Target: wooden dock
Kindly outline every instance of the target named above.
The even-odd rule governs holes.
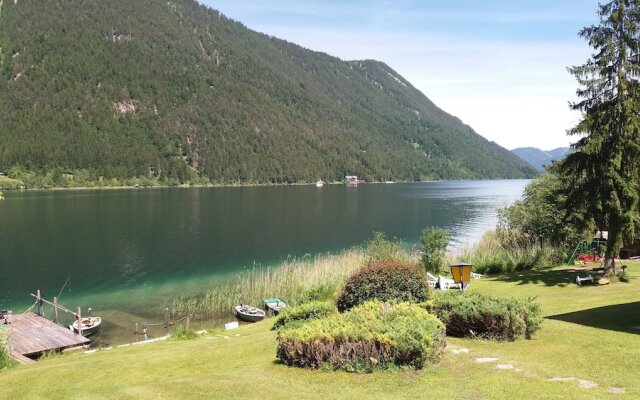
[[[32,312],[28,312],[23,314],[14,315],[11,323],[7,325],[9,332],[8,343],[10,351],[18,361],[25,362],[24,357],[34,357],[49,351],[57,351],[88,344],[90,340],[42,316]]]

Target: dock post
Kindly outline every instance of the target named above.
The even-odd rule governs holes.
[[[81,307],[77,307],[78,312],[77,313],[78,332],[82,337],[82,330],[81,311]]]
[[[136,321],[135,325],[135,329],[134,333],[137,334],[138,334],[138,324]]]
[[[164,322],[165,330],[168,330],[169,326],[169,310],[170,309],[166,308],[164,310]]]
[[[40,289],[37,289],[36,295],[36,299],[38,314],[42,316],[42,302]]]
[[[58,304],[57,297],[55,297],[53,298],[54,308],[54,322],[56,323],[60,322],[58,320]]]

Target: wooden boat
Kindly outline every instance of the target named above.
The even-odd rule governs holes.
[[[75,320],[70,326],[69,324],[69,329],[74,332],[78,332],[78,323],[81,322],[82,332],[82,336],[89,336],[95,334],[99,330],[101,323],[101,317],[84,317],[79,320]]]
[[[237,318],[244,321],[249,322],[256,322],[262,320],[266,315],[265,311],[260,309],[253,306],[240,304],[240,305],[235,306],[236,314]]]
[[[263,299],[265,308],[265,311],[271,311],[274,315],[278,315],[281,310],[287,307],[286,303],[281,299],[276,297],[272,298],[267,298]]]

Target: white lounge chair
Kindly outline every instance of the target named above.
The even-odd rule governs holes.
[[[576,284],[579,286],[581,286],[582,282],[591,282],[593,285],[595,282],[593,276],[589,275],[585,277],[580,277],[578,274],[576,277]]]
[[[454,288],[460,289],[460,285],[456,283],[453,279],[446,278],[441,276],[438,276],[438,285],[441,290],[446,290]]]

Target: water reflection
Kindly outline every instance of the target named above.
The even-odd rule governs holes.
[[[381,231],[412,244],[418,244],[420,233],[426,226],[438,226],[452,233],[452,247],[458,248],[477,239],[486,230],[496,224],[496,209],[519,198],[527,181],[471,181],[467,182],[435,182],[385,185],[375,184],[349,188],[342,185],[279,187],[258,187],[77,191],[8,192],[0,210],[0,306],[28,305],[28,294],[39,288],[46,294],[57,294],[67,277],[72,277],[63,297],[74,306],[81,304],[113,311],[153,317],[153,312],[139,311],[154,308],[159,299],[201,291],[212,283],[254,264],[269,265],[288,257],[338,250],[362,243],[371,237],[372,231]]]

